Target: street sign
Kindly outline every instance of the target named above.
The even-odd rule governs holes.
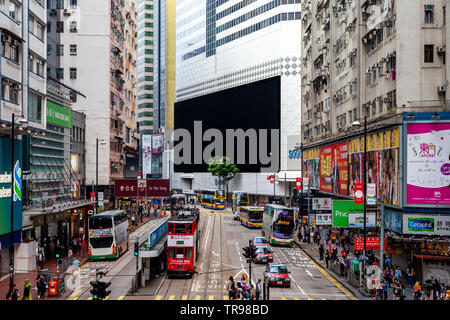
[[[301,190],[301,178],[296,178],[296,190]]]
[[[355,204],[364,204],[364,199],[363,201],[364,196],[363,191],[363,184],[358,183],[356,184],[355,185],[355,195],[354,193],[355,199]]]
[[[308,192],[309,186],[309,179],[307,178],[303,178],[303,192]]]
[[[313,198],[312,201],[312,210],[332,210],[332,199],[330,198]]]

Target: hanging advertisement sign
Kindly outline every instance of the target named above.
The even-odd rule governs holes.
[[[355,185],[355,187],[354,200],[355,204],[359,205],[364,203],[364,201],[363,184],[359,183]]]
[[[152,150],[151,146],[152,142],[152,136],[150,135],[142,135],[142,169],[143,177],[145,178],[147,174],[151,174],[152,172]]]
[[[394,231],[398,233],[402,233],[402,214],[400,213],[390,211],[386,211],[385,214],[385,227],[390,230]]]
[[[313,198],[312,201],[312,210],[331,210],[332,208],[332,199],[330,198]]]
[[[303,192],[308,192],[309,188],[309,179],[307,178],[303,178]]]
[[[348,218],[348,227],[351,228],[363,228],[364,226],[364,215],[363,211],[358,213],[349,213]],[[374,212],[366,212],[366,226],[367,228],[371,228],[376,227],[376,213]]]
[[[333,145],[334,154],[333,152],[332,178],[333,193],[338,194],[344,195],[348,195],[348,146],[347,142],[344,142]]]
[[[366,250],[380,250],[380,238],[378,237],[366,237]],[[363,250],[364,246],[364,237],[354,237],[354,250],[359,250],[359,251]],[[384,249],[386,249],[386,239],[384,239]]]
[[[435,235],[450,236],[450,216],[446,215],[421,215],[403,214],[403,234],[416,234]]]
[[[367,204],[370,205],[375,205],[376,203],[376,184],[374,183],[368,183],[367,186]]]
[[[349,227],[349,214],[354,213],[360,213],[364,211],[363,205],[355,205],[354,201],[348,200],[332,200],[332,226],[335,227],[345,227],[345,228]]]
[[[162,133],[154,133],[156,134],[152,134],[152,154],[158,154],[163,152],[163,140],[164,134]]]
[[[434,122],[436,123],[413,123],[407,124],[407,142],[406,151],[407,155],[406,200],[406,204],[439,205],[449,205],[450,203],[450,131],[450,123]]]
[[[329,214],[316,214],[316,224],[319,225],[332,225],[332,215],[331,213]]]
[[[13,232],[22,230],[22,146],[22,140],[14,140],[14,165],[11,169],[11,139],[9,138],[0,137],[0,148],[1,152],[0,161],[0,236],[11,233],[11,197],[13,201]],[[8,236],[2,243],[2,247],[5,249],[10,246],[10,240]],[[13,192],[11,192],[11,185],[12,179],[10,174],[13,169]],[[14,236],[13,242],[15,243],[20,243],[20,236],[18,242],[15,235]]]
[[[332,188],[332,164],[334,163],[334,159],[333,146],[332,145],[324,147],[319,149],[320,161],[320,180],[319,178],[320,184],[319,188],[321,192],[322,191],[332,193],[333,189]]]

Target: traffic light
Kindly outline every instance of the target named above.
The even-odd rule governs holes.
[[[245,256],[243,257],[250,258],[250,249],[249,247],[245,247],[243,248],[244,252],[243,255]]]
[[[139,253],[139,246],[138,242],[135,242],[134,245],[134,255],[137,257]]]
[[[92,287],[90,291],[93,297],[93,300],[102,300],[106,298],[111,292],[110,290],[106,290],[111,284],[111,282],[104,282],[100,281],[96,280],[98,281],[91,281],[90,283]]]
[[[254,260],[255,259],[257,255],[256,253],[257,247],[252,244],[249,248],[250,258]]]
[[[93,299],[94,300],[98,300],[100,299],[99,295],[100,291],[99,286],[99,281],[91,281],[90,283],[92,287],[92,289],[90,291],[92,295]]]
[[[106,283],[101,281],[97,281],[97,282],[99,286],[99,291],[98,295],[100,299],[105,299],[111,292],[111,290],[106,290],[111,284],[111,282],[106,282]]]

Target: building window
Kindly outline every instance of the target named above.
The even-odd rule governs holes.
[[[57,9],[64,9],[64,0],[57,0]]]
[[[434,61],[434,45],[425,45],[424,48],[424,62],[427,63],[433,63]]]
[[[64,69],[62,68],[58,68],[57,67],[56,72],[57,79],[64,79]]]
[[[70,24],[70,32],[77,32],[77,22],[75,21],[71,21]]]
[[[19,41],[4,33],[1,37],[2,51],[2,55],[7,58],[19,64],[20,46]]]
[[[51,22],[49,22],[51,21],[47,22],[47,33],[51,33]]]
[[[19,21],[19,5],[15,2],[11,0],[9,3],[9,17],[16,21]]]
[[[63,56],[64,54],[64,45],[57,45],[56,52],[57,50],[57,56]]]
[[[77,0],[70,0],[70,7],[73,8],[77,8]]]
[[[33,122],[37,123],[41,123],[42,117],[42,96],[37,95],[33,93],[29,92],[28,97],[29,97],[28,102],[28,119]]]
[[[434,5],[425,5],[425,24],[430,24],[434,23]]]
[[[76,56],[77,54],[77,45],[70,45],[70,55],[72,56]]]
[[[30,53],[29,56],[29,71],[30,71],[43,77],[44,77],[45,63],[42,59]]]
[[[77,68],[70,68],[70,79],[77,79]]]
[[[56,24],[56,32],[59,33],[63,33],[64,31],[64,22],[62,21],[57,21]]]

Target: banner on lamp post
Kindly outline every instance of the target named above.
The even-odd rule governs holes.
[[[355,195],[354,193],[355,198],[354,203],[358,205],[363,204],[364,202],[363,184],[358,183],[356,184],[355,185]]]

